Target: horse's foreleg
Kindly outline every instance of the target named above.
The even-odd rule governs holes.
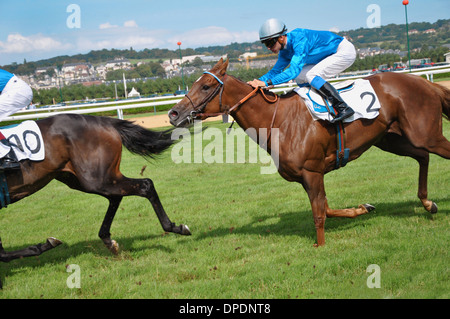
[[[51,237],[47,239],[46,243],[42,244],[33,245],[21,250],[10,252],[5,251],[0,240],[0,262],[8,262],[15,259],[26,257],[37,256],[47,251],[56,247],[63,243],[55,238]]]
[[[375,207],[369,204],[362,204],[364,205],[359,205],[358,208],[338,209],[333,209],[327,208],[327,212],[326,213],[327,217],[336,217],[353,218],[366,214],[370,212],[375,209]]]
[[[312,172],[307,172],[303,174],[304,179],[302,183],[309,197],[312,209],[317,236],[317,244],[314,246],[320,246],[325,244],[324,227],[326,217],[339,217],[354,218],[360,215],[366,214],[375,209],[375,207],[369,204],[360,205],[358,208],[340,209],[330,209],[327,202],[324,185],[323,174]]]
[[[314,172],[306,171],[303,175],[303,186],[308,195],[312,209],[317,241],[314,246],[323,246],[325,243],[325,239],[324,228],[326,217],[326,212],[328,208],[324,187],[323,174],[318,173]]]
[[[119,245],[116,241],[111,239],[110,229],[114,218],[120,203],[122,199],[122,196],[113,197],[109,198],[109,206],[107,212],[105,216],[99,232],[99,236],[110,251],[114,254],[118,254],[119,249]]]

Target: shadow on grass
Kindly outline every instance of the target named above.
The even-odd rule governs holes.
[[[297,235],[315,242],[316,238],[316,233],[313,220],[312,211],[308,210],[275,213],[271,215],[258,216],[248,224],[234,228],[226,227],[227,226],[213,229],[196,236],[197,239],[200,240],[211,237],[223,237],[228,235],[232,232],[234,234],[246,234],[263,236],[276,235],[284,236]],[[433,221],[434,215],[427,212],[418,200],[414,201],[408,201],[391,203],[387,202],[377,203],[371,203],[377,208],[368,214],[359,216],[355,218],[327,218],[325,225],[325,233],[330,232],[335,232],[357,226],[366,221],[381,216],[390,216],[396,218],[406,218],[417,215],[415,208],[422,210],[423,217]],[[442,214],[449,214],[449,209],[439,209],[437,215]],[[441,203],[448,202],[450,198],[446,197],[438,199],[437,204]],[[267,224],[267,220],[278,218],[278,222]],[[336,209],[338,207],[331,207]]]

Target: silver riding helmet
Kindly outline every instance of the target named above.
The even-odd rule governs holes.
[[[264,41],[273,38],[278,38],[278,37],[286,34],[287,32],[287,28],[285,24],[281,21],[279,19],[271,18],[264,22],[259,31],[259,33],[260,41]]]

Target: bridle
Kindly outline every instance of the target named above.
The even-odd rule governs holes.
[[[209,94],[196,106],[187,93],[185,96],[193,106],[193,111],[190,112],[190,116],[187,117],[188,122],[191,123],[200,116],[206,116],[208,117],[229,114],[255,95],[259,91],[260,91],[265,100],[270,103],[274,103],[278,101],[278,95],[275,95],[275,99],[271,100],[265,95],[263,88],[257,87],[233,106],[223,111],[222,110],[222,95],[224,88],[224,84],[225,78],[227,74],[224,75],[223,80],[219,79],[219,77],[211,72],[206,71],[202,74],[207,74],[212,76],[216,79],[219,84],[213,91]],[[215,113],[205,113],[203,112],[209,102],[213,100],[217,95],[219,93],[219,112]],[[274,118],[276,111],[275,109]]]
[[[203,101],[196,106],[187,93],[185,97],[189,100],[193,107],[193,111],[190,112],[190,116],[188,116],[188,122],[190,123],[199,116],[205,114],[203,112],[209,102],[216,97],[216,95],[220,93],[219,106],[219,110],[221,109],[222,101],[222,95],[224,87],[224,82],[217,77],[216,75],[210,72],[205,71],[203,74],[208,74],[212,76],[218,81],[219,85],[209,94],[203,99]],[[227,75],[225,74],[224,78]]]

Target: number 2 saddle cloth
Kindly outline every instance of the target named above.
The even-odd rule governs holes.
[[[344,123],[353,121],[361,118],[370,119],[376,118],[379,114],[380,104],[377,96],[369,81],[361,79],[358,79],[354,81],[345,81],[335,86],[344,101],[355,111],[354,115],[344,120]],[[327,100],[326,102],[313,88],[309,87],[299,87],[293,90],[303,98],[314,120],[323,120],[330,121],[333,117],[330,113],[335,114],[330,105]]]

